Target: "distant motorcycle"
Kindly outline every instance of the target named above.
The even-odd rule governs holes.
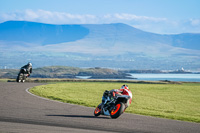
[[[17,77],[16,81],[19,82],[23,82],[24,83],[27,78],[27,77],[30,75],[26,73],[26,69],[21,69]]]
[[[106,93],[106,95],[104,91],[104,95],[102,98],[102,103],[98,105],[94,111],[94,114],[95,116],[104,115],[110,116],[112,118],[117,118],[124,112],[126,108],[125,107],[125,103],[127,103],[127,102],[130,98],[130,96],[126,95],[122,95],[114,97],[115,98],[110,98],[110,94],[108,93]]]

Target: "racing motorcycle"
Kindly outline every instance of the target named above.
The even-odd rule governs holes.
[[[19,82],[23,82],[24,83],[26,79],[29,75],[30,74],[26,74],[26,69],[21,69],[17,77],[16,81]]]
[[[94,111],[94,115],[96,116],[103,115],[111,116],[110,117],[115,119],[116,118],[117,118],[124,112],[126,108],[125,105],[130,98],[130,96],[126,95],[120,95],[113,98],[109,92],[109,91],[106,90],[103,95],[102,99],[102,103],[98,105]]]

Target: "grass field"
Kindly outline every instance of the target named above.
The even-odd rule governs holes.
[[[9,80],[7,79],[0,79],[0,82],[7,82]]]
[[[144,115],[153,116],[178,120],[188,121],[200,123],[200,83],[195,83],[173,84],[146,84],[128,83],[129,87],[133,94],[133,100],[131,106],[127,108],[126,112],[131,113]],[[106,90],[116,89],[120,88],[123,83],[109,82],[67,82],[63,83],[58,83],[39,86],[30,89],[30,92],[40,96],[55,100],[58,100],[63,102],[75,104],[82,105],[90,107],[96,107],[101,101],[102,94]]]

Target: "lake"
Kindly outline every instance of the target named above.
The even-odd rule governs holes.
[[[196,82],[200,82],[200,74],[143,74],[145,73],[140,74],[136,73],[138,74],[134,73],[128,73],[132,75],[130,77],[134,78],[138,78],[136,80],[154,81],[164,80],[177,81],[183,81]]]

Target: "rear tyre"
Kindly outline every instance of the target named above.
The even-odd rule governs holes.
[[[101,113],[101,104],[99,104],[94,111],[94,115],[97,116],[99,116]]]
[[[117,119],[115,118],[117,118],[124,112],[125,106],[124,104],[120,102],[120,103],[117,104],[114,109],[112,109],[110,114],[111,118]]]

